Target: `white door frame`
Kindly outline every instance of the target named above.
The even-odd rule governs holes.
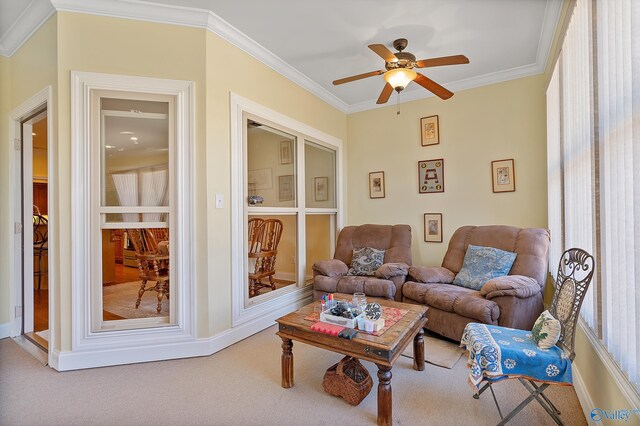
[[[32,158],[32,151],[26,152],[32,149],[32,137],[28,134],[25,141],[20,140],[22,121],[26,118],[45,108],[47,112],[47,138],[49,147],[55,146],[54,142],[52,104],[52,86],[47,86],[10,112],[9,135],[9,140],[15,144],[15,150],[10,163],[10,198],[13,202],[14,208],[12,216],[15,230],[22,224],[24,229],[20,232],[14,232],[14,256],[9,268],[10,291],[11,309],[13,316],[11,323],[11,337],[17,337],[23,332],[22,320],[25,316],[25,331],[33,331],[33,293],[25,294],[25,304],[22,303],[23,286],[30,282],[33,288],[33,275],[23,283],[22,270],[22,232],[29,232],[32,236],[32,201],[23,217],[22,213],[23,201],[21,192],[23,167],[21,155],[21,150],[27,154],[28,158]],[[55,341],[55,328],[51,298],[57,287],[56,274],[58,254],[56,244],[48,244],[49,327],[50,333],[49,342]],[[53,149],[48,149],[47,154],[48,175],[48,200],[52,199],[51,195],[57,192],[56,166],[54,160]],[[57,235],[54,226],[49,226],[48,233],[49,240],[56,241]],[[48,213],[49,223],[56,224],[56,216],[55,209],[51,209]],[[52,356],[52,347],[50,343],[49,352],[49,362]],[[24,200],[32,199],[32,195]],[[31,265],[34,260],[31,255]],[[31,170],[32,165],[26,167]]]

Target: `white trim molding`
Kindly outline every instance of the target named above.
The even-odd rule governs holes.
[[[205,29],[219,36],[258,60],[340,111],[347,114],[372,109],[384,107],[376,104],[374,99],[354,104],[348,104],[245,34],[210,10],[131,0],[50,0],[53,8],[45,18],[36,19],[37,15],[22,14],[14,31],[13,26],[0,43],[0,55],[10,56],[25,42],[54,11],[72,12],[185,26]],[[562,6],[562,0],[547,0],[544,16],[536,53],[536,61],[531,64],[445,84],[450,90],[457,91],[543,73],[545,69]],[[434,96],[423,89],[403,93],[401,99],[403,103]],[[44,0],[34,0],[33,3],[50,3]]]
[[[72,281],[72,353],[60,353],[52,364],[66,370],[64,358],[86,352],[98,359],[105,360],[109,358],[96,355],[116,351],[121,354],[116,363],[137,362],[142,360],[165,359],[155,354],[156,348],[162,346],[172,348],[179,344],[195,341],[195,308],[194,285],[195,258],[193,245],[195,240],[194,221],[195,208],[193,195],[195,178],[194,155],[195,144],[194,137],[194,82],[185,81],[71,71],[71,97],[72,201],[71,219],[72,225],[71,273]],[[108,329],[95,330],[92,315],[98,308],[91,293],[91,288],[98,266],[92,261],[93,229],[98,220],[96,208],[92,203],[92,186],[97,177],[91,172],[92,146],[89,142],[93,140],[90,126],[91,112],[91,95],[94,90],[123,91],[143,95],[167,95],[175,98],[175,142],[172,149],[175,160],[175,183],[172,189],[176,207],[172,210],[172,273],[175,283],[171,290],[177,313],[170,315],[176,320],[170,325],[112,330]],[[83,365],[100,366],[94,361],[85,361]],[[131,322],[133,328],[141,320],[122,320]],[[177,350],[174,357],[188,356]]]
[[[12,323],[10,322],[6,322],[8,323],[4,323],[0,324],[0,339],[2,339],[13,336],[12,335]]]
[[[607,350],[581,316],[578,321],[578,327],[586,336],[589,342],[598,356],[599,359],[606,369],[609,375],[625,398],[632,409],[640,408],[640,396],[628,379],[615,362]],[[591,397],[588,393],[588,390],[584,389],[584,393],[586,397],[586,402],[590,403],[593,409],[593,402]],[[585,415],[588,419],[591,417]],[[627,407],[619,407],[622,408],[629,408]],[[581,398],[581,403],[583,402]]]
[[[56,11],[51,2],[44,0],[35,0],[29,2],[26,8],[10,27],[0,40],[0,56],[11,57]]]

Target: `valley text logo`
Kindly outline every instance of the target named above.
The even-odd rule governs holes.
[[[605,420],[628,421],[632,414],[640,415],[640,409],[604,410],[600,408],[594,408],[590,414],[593,421],[598,422]]]

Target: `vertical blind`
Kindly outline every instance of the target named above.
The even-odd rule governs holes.
[[[584,303],[581,314],[637,389],[640,381],[638,366],[640,362],[640,174],[640,50],[640,3],[636,0],[578,0],[562,47],[562,51],[547,90],[549,224],[552,234],[552,257],[569,247],[581,247],[595,255],[598,269]]]
[[[597,94],[598,98],[599,138],[601,146],[600,175],[602,255],[603,297],[603,341],[614,358],[635,383],[639,383],[638,366],[640,359],[640,339],[638,327],[640,320],[640,68],[640,3],[636,0],[602,0],[597,3],[596,20],[598,76]]]

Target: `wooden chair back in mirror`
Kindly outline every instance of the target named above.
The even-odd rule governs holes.
[[[254,233],[249,246],[250,250],[248,254],[249,260],[255,260],[255,265],[249,273],[249,297],[253,297],[257,295],[259,290],[267,287],[275,291],[275,285],[273,281],[273,276],[275,273],[275,269],[278,245],[282,234],[283,228],[282,222],[277,219],[268,219],[258,226]],[[266,277],[269,281],[268,284],[262,282]]]
[[[251,244],[252,241],[259,241],[256,237],[256,233],[260,228],[260,224],[261,226],[263,222],[264,224],[264,219],[255,217],[248,220],[248,240]],[[250,245],[250,250],[248,251],[252,251],[251,247],[253,247],[254,246]]]
[[[138,309],[143,295],[146,291],[153,291],[157,292],[157,312],[160,313],[162,309],[162,301],[164,296],[169,297],[169,258],[168,248],[162,251],[152,229],[127,229],[128,236],[134,246],[141,284],[135,306]],[[156,284],[148,287],[146,286],[149,281],[153,282]],[[168,241],[168,229],[166,235]]]
[[[37,257],[37,261],[34,265],[34,276],[38,276],[37,291],[41,290],[42,276],[48,272],[47,269],[43,270],[42,265],[42,257],[48,253],[48,222],[46,217],[40,213],[39,207],[33,205],[33,242],[34,256]]]

